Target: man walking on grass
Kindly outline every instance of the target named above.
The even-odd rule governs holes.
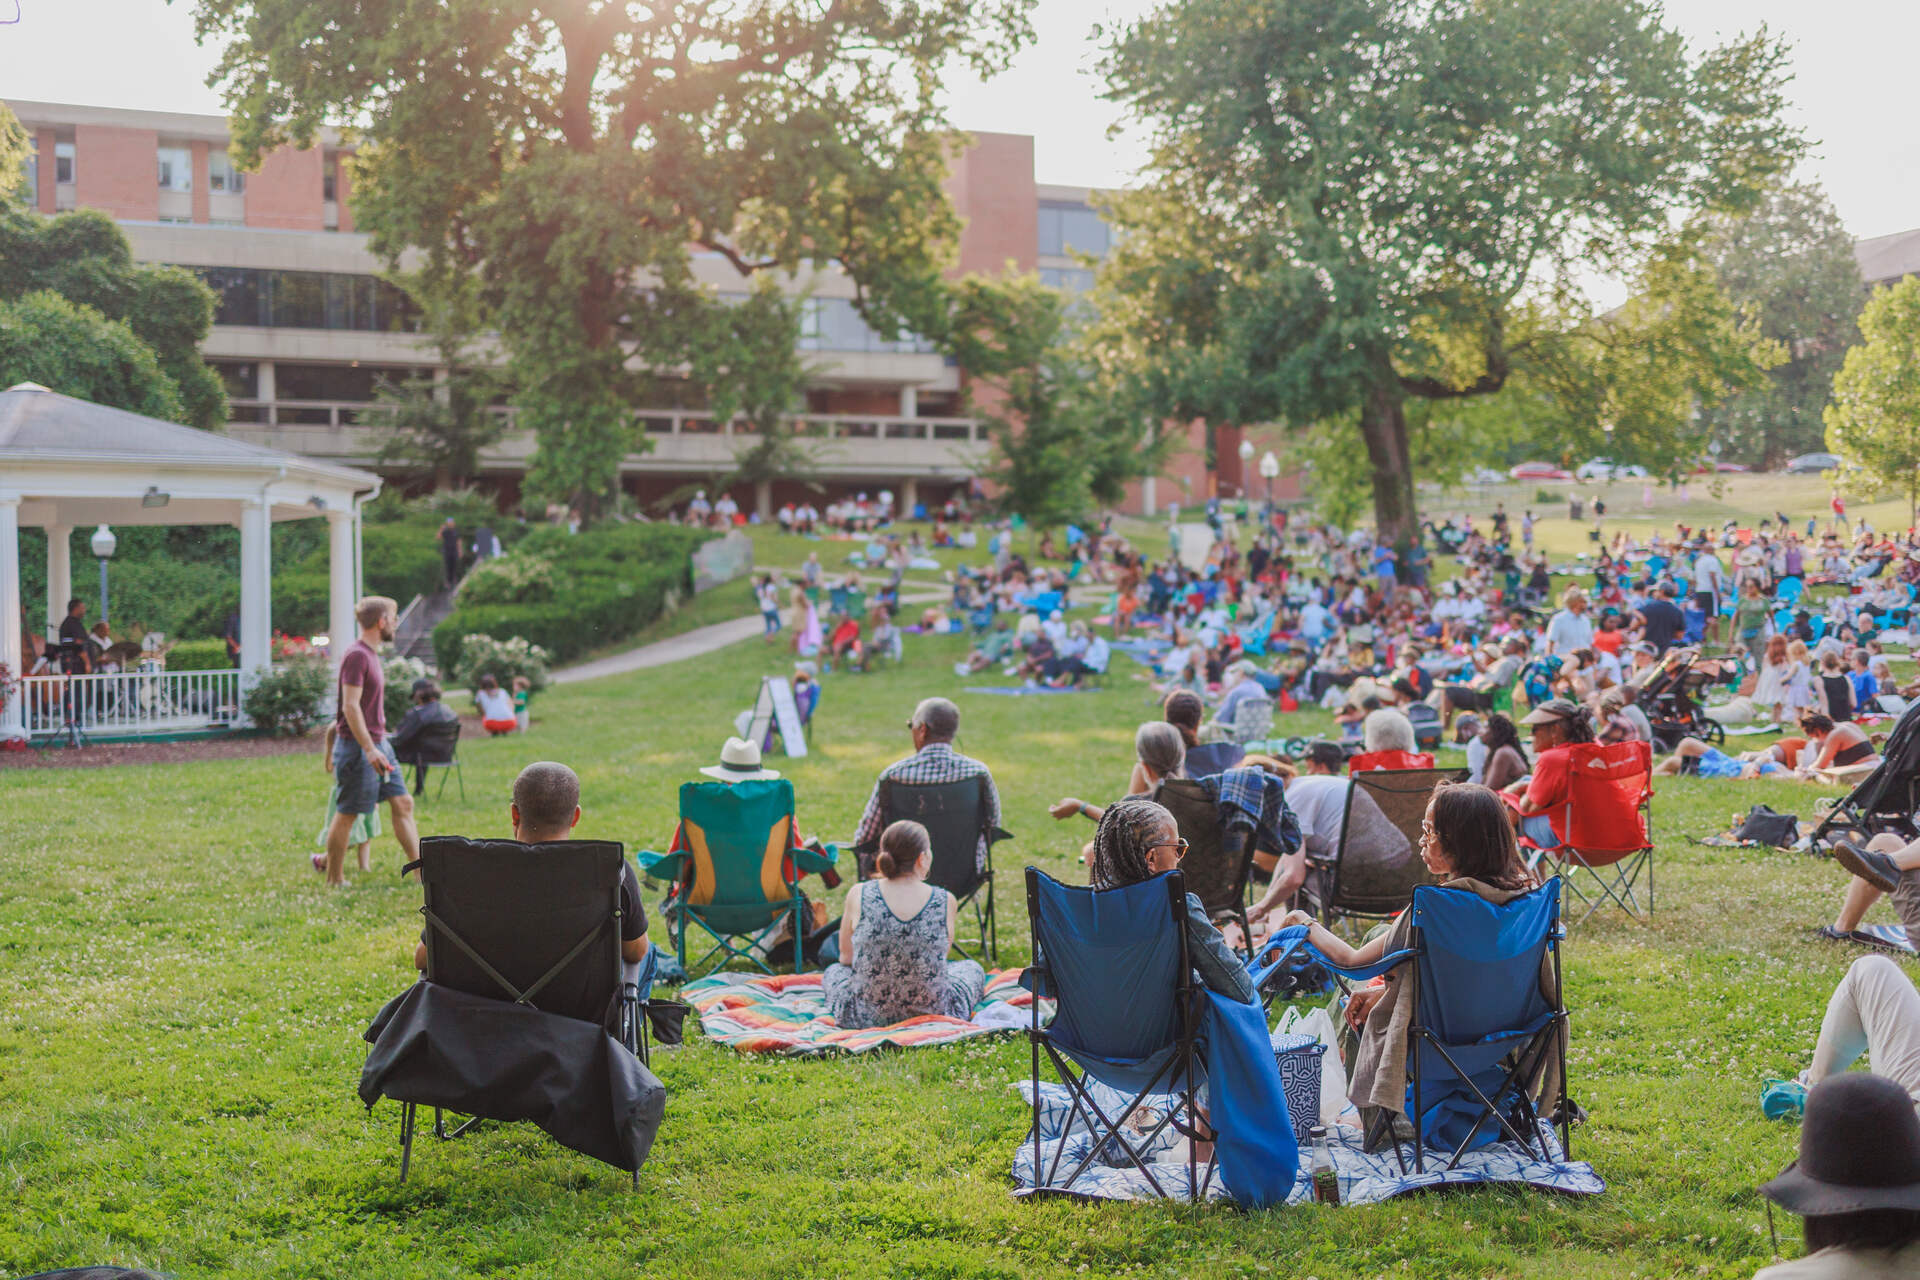
[[[339,792],[327,834],[323,873],[329,887],[345,886],[344,861],[355,816],[373,812],[381,800],[390,803],[392,828],[408,862],[418,859],[418,836],[411,798],[392,748],[385,740],[384,673],[377,646],[393,639],[397,620],[397,602],[384,596],[361,599],[354,612],[360,635],[341,661],[338,676],[336,723],[338,733],[330,766]],[[360,871],[371,869],[363,859]]]

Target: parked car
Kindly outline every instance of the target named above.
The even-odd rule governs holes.
[[[1492,485],[1506,483],[1510,477],[1506,473],[1489,467],[1479,467],[1471,470],[1466,477],[1466,483],[1474,485]]]
[[[1586,481],[1638,478],[1643,478],[1647,475],[1646,468],[1632,464],[1620,464],[1606,458],[1595,458],[1583,464],[1575,472],[1576,478]]]
[[[1811,474],[1840,469],[1843,464],[1839,456],[1825,452],[1814,452],[1795,457],[1786,464],[1786,471],[1790,474]]]
[[[1575,478],[1571,472],[1548,463],[1536,461],[1528,461],[1514,466],[1509,473],[1512,480],[1519,481],[1570,481]]]
[[[1715,467],[1716,472],[1725,474],[1730,473],[1747,473],[1752,469],[1745,464],[1730,462],[1716,462]]]

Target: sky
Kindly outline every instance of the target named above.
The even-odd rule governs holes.
[[[1699,48],[1763,25],[1791,45],[1793,120],[1815,144],[1800,176],[1823,184],[1849,229],[1861,238],[1920,227],[1920,130],[1911,129],[1910,54],[1920,43],[1920,4],[1912,0],[1665,0],[1668,20]],[[30,100],[208,113],[221,110],[219,95],[204,84],[217,55],[194,44],[189,0],[0,0],[0,24],[18,12],[19,22],[0,26],[0,95]],[[1037,37],[1006,73],[984,83],[957,73],[946,86],[950,119],[961,128],[1035,135],[1037,179],[1043,183],[1102,187],[1124,185],[1145,155],[1137,135],[1108,136],[1120,115],[1098,95],[1096,25],[1124,23],[1166,0],[1040,0],[1034,19]]]

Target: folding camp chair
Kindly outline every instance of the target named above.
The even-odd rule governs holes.
[[[415,771],[414,796],[423,795],[429,771],[436,769],[444,770],[436,794],[436,800],[442,797],[448,776],[453,775],[458,781],[461,800],[465,801],[463,772],[457,757],[458,741],[461,731],[461,722],[456,718],[428,727],[415,742],[410,754]]]
[[[1502,1133],[1544,1161],[1549,1159],[1533,1097],[1551,1063],[1558,1085],[1546,1116],[1560,1128],[1562,1157],[1569,1155],[1571,1114],[1566,1085],[1566,1014],[1559,947],[1565,936],[1559,915],[1561,882],[1557,877],[1499,906],[1468,890],[1426,885],[1413,890],[1407,948],[1387,955],[1371,966],[1341,970],[1304,941],[1304,929],[1285,929],[1261,949],[1264,966],[1253,971],[1257,985],[1297,949],[1315,954],[1344,982],[1367,980],[1411,962],[1399,999],[1414,1001],[1407,1049],[1408,1113],[1415,1127],[1414,1165],[1423,1174],[1425,1146],[1453,1147],[1449,1170],[1469,1151]],[[1368,1128],[1368,1148],[1392,1133],[1394,1113],[1382,1112]],[[1543,966],[1550,972],[1550,994],[1540,990]],[[1405,1172],[1405,1155],[1396,1141],[1396,1154]]]
[[[961,907],[971,904],[976,926],[975,936],[968,940],[997,964],[997,926],[994,904],[993,843],[1011,838],[1011,834],[990,822],[987,789],[991,784],[985,774],[948,783],[906,783],[883,777],[878,783],[882,828],[898,820],[915,820],[927,829],[932,847],[932,866],[927,882],[949,892]],[[862,878],[872,875],[878,843],[854,849]],[[986,868],[979,866],[978,849],[983,835],[987,844]],[[952,939],[955,951],[972,958],[961,938]]]
[[[1243,745],[1253,741],[1266,739],[1271,730],[1275,707],[1271,700],[1262,697],[1248,699],[1240,704],[1236,711],[1234,720],[1226,735],[1229,740]]]
[[[1210,919],[1229,917],[1239,925],[1244,948],[1253,937],[1247,917],[1248,886],[1254,861],[1255,848],[1250,822],[1222,825],[1218,804],[1204,786],[1189,778],[1167,778],[1160,783],[1153,797],[1174,816],[1180,837],[1189,843],[1180,867],[1189,890],[1199,897]]]
[[[1029,1032],[1034,1123],[1034,1194],[1078,1194],[1073,1186],[1102,1150],[1121,1153],[1160,1197],[1170,1198],[1147,1159],[1152,1144],[1170,1126],[1192,1138],[1197,1117],[1195,1068],[1199,992],[1192,973],[1185,928],[1186,881],[1177,869],[1122,888],[1101,891],[1064,885],[1029,865],[1026,886],[1035,960],[1022,979],[1035,995]],[[1043,1052],[1072,1098],[1072,1109],[1049,1160],[1041,1136],[1041,1060]],[[1093,1132],[1091,1144],[1063,1181],[1056,1181],[1077,1119]],[[1214,1172],[1211,1157],[1202,1181],[1189,1141],[1184,1191],[1202,1200]],[[1107,1114],[1089,1086],[1096,1081],[1128,1097],[1116,1115]],[[1056,1001],[1055,1018],[1043,1028],[1038,1017],[1042,998]],[[1150,1095],[1169,1095],[1165,1110],[1151,1125]]]
[[[571,840],[539,843],[437,836],[422,838],[419,859],[403,867],[401,875],[418,870],[422,889],[427,982],[474,996],[532,1007],[540,1012],[599,1025],[645,1065],[650,1061],[645,1012],[650,1001],[654,958],[651,948],[635,983],[625,982],[621,943],[623,848],[618,842]],[[402,1100],[402,1182],[410,1169],[417,1103]],[[474,1114],[449,1132],[441,1107],[435,1107],[434,1134],[442,1140],[461,1136],[488,1116]],[[502,1088],[510,1092],[517,1081],[505,1081]]]
[[[1577,927],[1609,900],[1640,923],[1650,923],[1654,904],[1653,846],[1650,835],[1651,781],[1651,745],[1644,742],[1574,744],[1568,748],[1570,785],[1562,826],[1566,837],[1560,846],[1544,851],[1523,840],[1529,868],[1537,871],[1547,857],[1558,863],[1570,892],[1587,906],[1569,927]],[[1636,892],[1641,871],[1646,873],[1644,909]]]
[[[1393,871],[1370,867],[1363,873],[1358,866],[1365,851],[1350,847],[1360,824],[1352,820],[1356,806],[1371,801],[1417,852],[1426,811],[1437,786],[1466,781],[1467,769],[1422,769],[1355,769],[1342,814],[1341,836],[1330,867],[1322,869],[1324,890],[1314,904],[1316,913],[1330,928],[1341,919],[1385,920],[1407,908],[1417,887],[1434,883],[1417,855]]]
[[[732,784],[715,781],[684,783],[679,791],[679,824],[670,852],[640,851],[636,857],[643,875],[673,882],[670,909],[676,956],[690,978],[686,946],[688,925],[699,926],[716,944],[698,963],[718,968],[732,959],[745,959],[768,974],[773,971],[755,950],[755,943],[785,915],[791,919],[796,974],[804,963],[800,941],[807,937],[806,900],[798,884],[804,873],[832,870],[839,852],[832,844],[817,849],[797,844],[792,781],[783,778],[750,780]]]
[[[1373,771],[1425,771],[1434,769],[1435,757],[1429,752],[1414,752],[1393,749],[1370,752],[1357,752],[1349,757],[1347,763],[1349,773],[1353,775]]]

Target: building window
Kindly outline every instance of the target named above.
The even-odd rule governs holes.
[[[186,266],[216,293],[215,323],[221,325],[396,332],[414,332],[419,328],[418,309],[404,291],[373,276],[344,273],[285,271],[250,268]]]
[[[245,175],[235,167],[229,154],[223,150],[212,150],[209,154],[209,179],[208,184],[210,192],[237,194],[245,191]]]
[[[158,184],[161,191],[184,192],[191,191],[192,162],[190,149],[182,147],[160,147],[158,151]]]
[[[406,368],[364,365],[313,365],[275,362],[276,395],[283,400],[343,401],[367,402],[374,399],[378,383],[383,380],[395,384],[403,383],[419,371]]]
[[[897,339],[884,338],[869,327],[849,298],[808,298],[803,305],[797,345],[799,349],[840,352],[926,353],[934,351],[933,345],[917,335],[909,333]]]
[[[161,215],[156,219],[159,223],[167,225],[192,225],[192,217]]]
[[[75,183],[76,161],[75,143],[70,142],[55,142],[55,161],[56,183],[64,185]]]
[[[1083,204],[1043,204],[1038,209],[1038,253],[1042,256],[1067,256],[1079,251],[1104,258],[1110,243],[1109,228],[1097,212]]]
[[[253,363],[233,363],[209,361],[208,366],[221,378],[228,396],[236,400],[257,400],[259,387],[258,366]]]
[[[1093,271],[1079,268],[1053,268],[1041,267],[1038,273],[1043,284],[1060,290],[1070,297],[1083,293],[1092,288],[1095,276]]]
[[[323,169],[323,202],[336,202],[337,182],[336,165],[326,164]]]
[[[24,199],[30,204],[37,201],[39,156],[39,143],[35,138],[25,159],[20,190]]]

